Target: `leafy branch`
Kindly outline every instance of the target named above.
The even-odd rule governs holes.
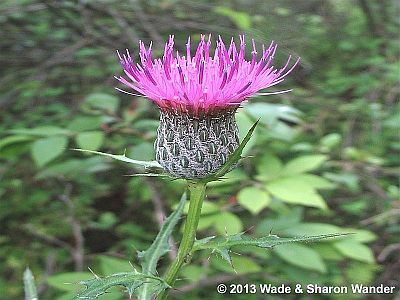
[[[142,272],[117,273],[103,278],[97,276],[93,279],[81,282],[87,288],[79,294],[76,299],[87,300],[95,299],[106,292],[112,286],[121,285],[126,288],[130,296],[136,291],[139,300],[150,300],[155,294],[160,300],[168,297],[168,289],[173,286],[183,264],[189,262],[193,252],[201,250],[208,250],[219,255],[232,265],[231,248],[237,246],[254,246],[262,248],[271,248],[278,245],[296,242],[312,242],[324,239],[347,235],[342,233],[284,238],[274,235],[258,238],[251,237],[242,233],[220,237],[209,237],[199,240],[195,239],[207,182],[218,180],[235,166],[240,159],[244,148],[249,141],[258,123],[258,120],[250,129],[239,146],[229,157],[226,163],[214,174],[204,179],[198,180],[188,180],[188,189],[190,197],[189,209],[182,238],[176,259],[169,267],[163,279],[153,275],[157,273],[157,264],[161,257],[170,250],[168,242],[173,230],[180,218],[186,201],[186,192],[182,197],[177,208],[165,221],[155,240],[147,250],[138,253],[142,268]],[[78,151],[92,153],[101,155],[147,168],[155,168],[162,171],[162,167],[155,161],[139,161],[128,158],[124,155],[113,155],[91,150],[73,149]]]
[[[185,192],[182,196],[177,208],[164,222],[161,229],[156,238],[150,247],[146,251],[140,252],[138,256],[141,261],[142,271],[143,274],[148,275],[155,274],[156,272],[157,263],[162,256],[167,253],[170,249],[168,241],[172,233],[175,226],[179,220],[181,216],[184,206],[187,200],[186,194]],[[138,299],[144,300],[148,299],[152,296],[151,289],[151,284],[144,284],[140,290]]]
[[[86,289],[79,293],[75,298],[77,300],[91,300],[96,299],[100,296],[106,293],[112,287],[117,286],[121,286],[125,287],[130,297],[131,297],[136,290],[140,287],[147,283],[151,283],[154,288],[154,292],[159,292],[169,287],[168,285],[162,278],[150,275],[146,275],[135,270],[132,272],[125,272],[113,274],[105,277],[100,277],[95,274],[95,278],[87,280],[81,281],[80,284],[85,285]]]
[[[196,241],[193,247],[192,251],[205,250],[211,250],[211,253],[219,254],[221,257],[232,265],[232,260],[230,254],[232,246],[255,246],[261,248],[272,248],[279,245],[297,242],[313,242],[325,239],[334,238],[347,235],[350,233],[339,233],[310,236],[305,236],[285,238],[281,238],[275,235],[270,235],[259,238],[255,238],[248,236],[243,233],[237,233],[239,234],[229,235],[222,237],[210,236]]]

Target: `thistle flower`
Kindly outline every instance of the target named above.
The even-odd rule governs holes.
[[[271,64],[278,46],[272,42],[266,50],[263,44],[259,59],[254,40],[252,42],[251,60],[245,60],[245,37],[240,35],[240,45],[238,50],[232,37],[228,50],[220,36],[217,41],[214,55],[211,55],[211,35],[206,42],[205,36],[201,34],[201,38],[193,57],[191,51],[190,36],[186,45],[186,55],[174,54],[174,36],[170,36],[161,59],[152,59],[152,43],[147,50],[141,41],[139,54],[141,63],[135,63],[128,50],[122,55],[117,51],[122,66],[128,79],[121,76],[115,78],[120,82],[145,96],[155,103],[161,111],[160,122],[155,143],[156,159],[171,176],[190,179],[206,177],[216,172],[239,145],[239,136],[234,114],[242,102],[254,95],[276,94],[290,91],[291,90],[272,93],[256,94],[261,90],[279,84],[294,69],[298,60],[289,68],[290,56],[284,66],[278,70]]]

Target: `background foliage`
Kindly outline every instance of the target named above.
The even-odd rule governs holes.
[[[210,185],[200,225],[199,238],[213,233],[232,234],[245,230],[256,237],[270,232],[289,237],[349,231],[358,233],[352,237],[313,244],[293,244],[276,247],[273,251],[248,249],[249,255],[233,256],[233,268],[220,258],[206,253],[195,256],[194,264],[182,270],[179,290],[173,292],[176,299],[223,299],[214,290],[219,282],[266,283],[315,283],[327,285],[344,285],[355,283],[399,285],[400,261],[400,210],[398,178],[400,111],[398,100],[399,92],[399,3],[391,0],[223,1],[137,0],[127,1],[64,1],[4,0],[0,5],[1,42],[0,117],[0,281],[1,299],[19,299],[23,298],[22,275],[27,264],[35,274],[41,299],[69,299],[78,286],[63,284],[90,278],[89,265],[96,273],[106,275],[118,271],[133,271],[128,261],[136,265],[136,251],[146,249],[154,238],[161,222],[177,203],[184,187],[183,182],[154,178],[126,177],[141,171],[103,157],[89,155],[69,150],[76,147],[118,154],[126,153],[128,157],[145,160],[154,158],[152,145],[158,121],[158,110],[146,100],[118,93],[112,88],[118,84],[112,75],[122,73],[114,50],[129,48],[136,54],[138,41],[153,42],[155,55],[160,55],[167,35],[174,33],[178,48],[183,49],[188,35],[197,42],[200,33],[220,34],[227,39],[241,33],[265,43],[273,39],[280,45],[277,62],[281,63],[288,54],[301,57],[302,61],[283,88],[295,88],[290,94],[253,99],[240,110],[237,117],[242,136],[258,117],[262,120],[245,152],[248,157],[241,168],[230,173],[226,180]],[[100,299],[125,299],[118,289]],[[323,297],[349,299],[349,295]]]

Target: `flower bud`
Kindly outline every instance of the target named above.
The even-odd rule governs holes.
[[[207,40],[202,34],[194,55],[192,57],[190,39],[186,45],[186,56],[174,52],[174,38],[173,34],[165,45],[163,57],[153,59],[151,44],[148,49],[140,42],[140,63],[135,63],[128,50],[123,54],[117,53],[127,78],[120,76],[115,78],[123,84],[144,95],[158,106],[161,112],[160,122],[155,143],[156,159],[164,168],[166,172],[175,177],[190,179],[200,179],[213,174],[222,167],[229,157],[239,146],[238,131],[234,114],[241,104],[261,90],[279,84],[294,68],[299,60],[289,67],[291,56],[282,68],[274,68],[272,61],[278,46],[272,41],[268,47],[263,46],[257,59],[256,41],[252,40],[251,60],[246,60],[246,45],[244,36],[240,36],[239,45],[232,39],[227,49],[221,37],[218,38],[213,56],[211,53],[211,34]],[[263,94],[278,94],[291,90]]]
[[[218,116],[204,116],[201,118],[193,117],[189,115],[181,115],[169,112],[161,111],[160,124],[157,131],[157,138],[154,144],[156,155],[156,160],[162,165],[166,172],[175,177],[190,179],[200,179],[211,175],[221,168],[225,163],[230,155],[236,150],[239,145],[238,129],[235,119],[234,112],[230,111]]]

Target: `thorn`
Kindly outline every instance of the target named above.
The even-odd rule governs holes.
[[[214,252],[216,250],[213,249],[210,253],[210,254],[207,259],[209,261],[211,257],[211,256]]]
[[[255,226],[254,225],[250,227],[241,234],[243,234],[247,233],[252,230]]]
[[[157,274],[159,274],[157,270],[155,270],[155,273],[151,273],[151,275],[155,277],[159,275]]]
[[[131,246],[136,252],[140,252],[136,246],[132,243]]]
[[[232,257],[230,260],[230,264],[235,273],[238,274],[237,270],[236,270],[234,265],[232,261]]]
[[[130,260],[128,261],[130,265],[133,269],[135,272],[136,270],[131,261]]]
[[[213,253],[213,251],[211,251],[208,256],[207,258],[208,262],[210,260]]]
[[[89,266],[88,269],[96,279],[100,279],[100,278],[97,274],[96,275],[90,267]]]

